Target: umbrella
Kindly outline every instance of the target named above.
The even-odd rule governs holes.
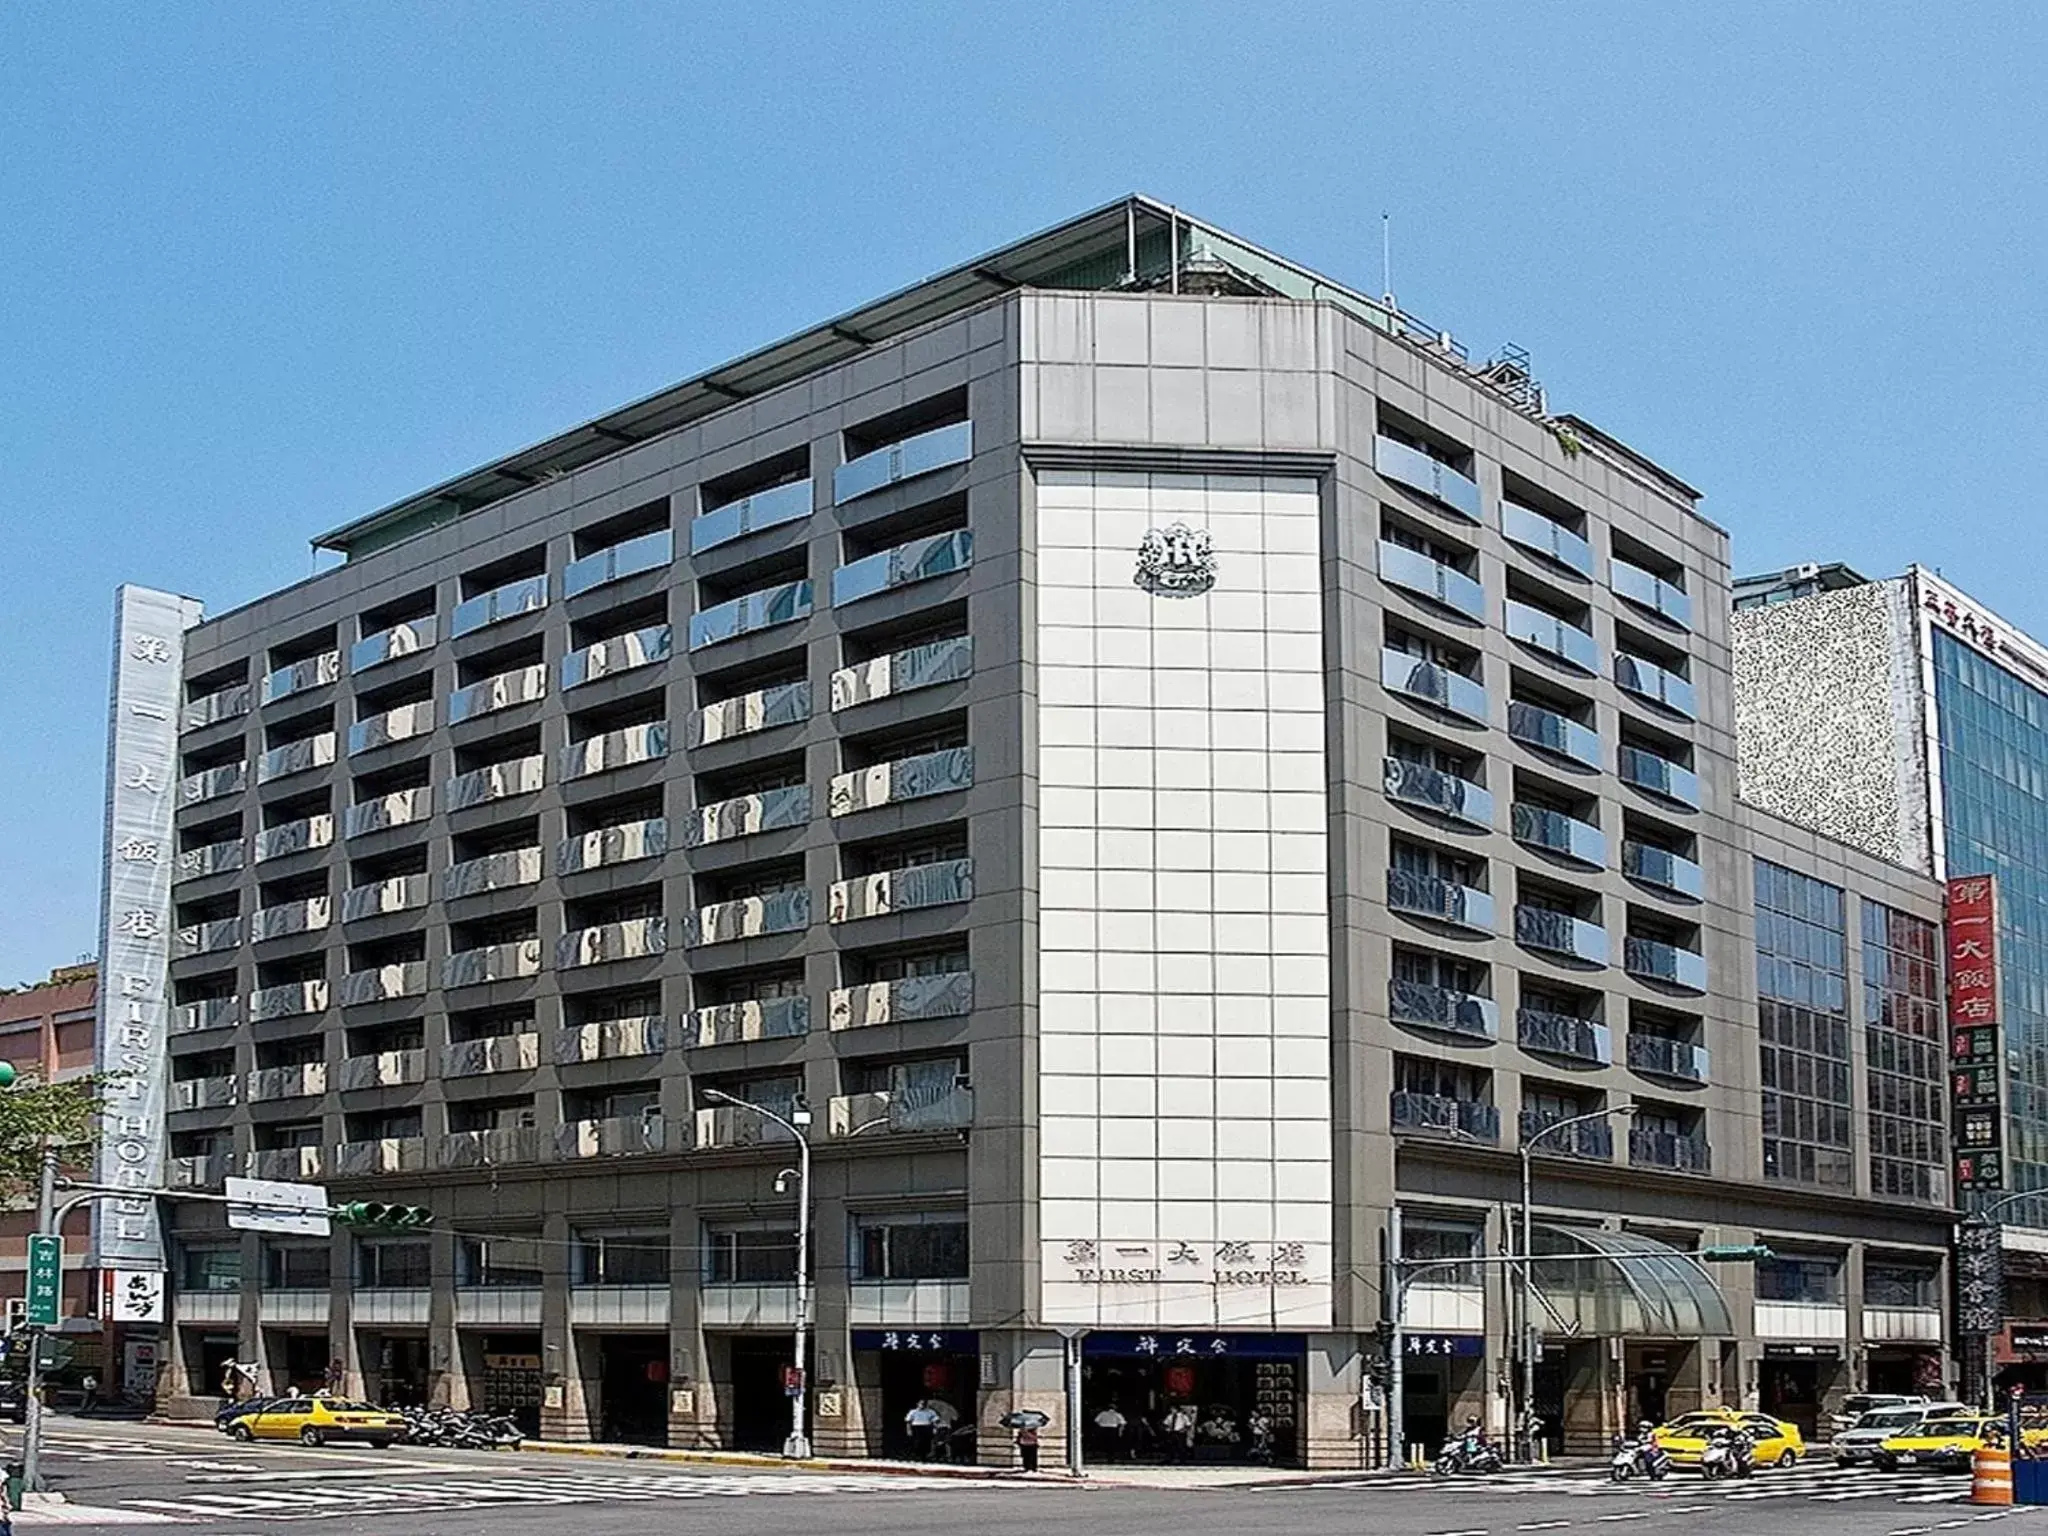
[[[1040,1429],[1051,1422],[1050,1415],[1038,1410],[1022,1409],[1013,1411],[999,1420],[1001,1427],[1016,1429]]]

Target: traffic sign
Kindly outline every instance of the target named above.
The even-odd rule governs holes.
[[[62,1238],[54,1235],[34,1234],[28,1238],[28,1268],[25,1321],[32,1326],[54,1327],[58,1324],[62,1289]]]
[[[318,1236],[331,1235],[327,1190],[321,1185],[229,1177],[224,1182],[227,1226],[238,1230]]]

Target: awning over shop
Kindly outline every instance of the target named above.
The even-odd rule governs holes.
[[[1732,1337],[1735,1333],[1729,1309],[1715,1281],[1695,1257],[1641,1234],[1580,1227],[1537,1225],[1532,1232],[1531,1249],[1538,1256],[1531,1267],[1538,1327],[1566,1336],[1683,1338]]]

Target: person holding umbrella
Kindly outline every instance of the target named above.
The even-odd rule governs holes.
[[[1023,1409],[1012,1411],[1000,1421],[1001,1425],[1012,1429],[1022,1469],[1025,1473],[1035,1473],[1039,1468],[1040,1431],[1050,1421],[1048,1415],[1038,1410]]]

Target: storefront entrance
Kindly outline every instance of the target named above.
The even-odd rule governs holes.
[[[308,1394],[324,1390],[327,1386],[329,1358],[328,1339],[326,1333],[294,1332],[273,1329],[266,1331],[265,1341],[273,1387],[279,1393],[295,1391]]]
[[[180,1333],[190,1392],[195,1396],[225,1396],[223,1385],[229,1365],[239,1358],[237,1336],[230,1332],[197,1332],[184,1328]],[[250,1390],[246,1384],[239,1384],[241,1396]]]
[[[1476,1334],[1403,1334],[1403,1425],[1405,1438],[1412,1444],[1421,1444],[1433,1453],[1470,1414],[1485,1415],[1483,1372],[1484,1340]]]
[[[1300,1430],[1307,1341],[1302,1335],[1127,1333],[1094,1332],[1084,1338],[1082,1394],[1087,1458],[1097,1462],[1135,1461],[1252,1462],[1301,1465]]]
[[[730,1450],[773,1452],[780,1451],[791,1430],[791,1407],[783,1382],[785,1368],[792,1362],[792,1339],[785,1337],[733,1336],[729,1339],[732,1412]]]
[[[511,1416],[527,1437],[539,1439],[543,1384],[541,1336],[530,1333],[482,1334],[477,1348],[466,1343],[465,1356],[471,1360],[471,1404],[477,1410]]]
[[[604,1335],[597,1341],[601,1360],[601,1439],[607,1442],[659,1446],[668,1444],[667,1401],[668,1363],[666,1334]]]
[[[930,1459],[969,1463],[974,1462],[979,1383],[979,1335],[973,1331],[895,1330],[854,1330],[852,1339],[859,1382],[880,1384],[881,1423],[869,1428],[869,1447],[888,1459]],[[929,1402],[942,1420],[927,1445],[914,1439],[905,1419],[920,1402]]]
[[[1815,1438],[1828,1394],[1838,1387],[1842,1361],[1834,1353],[1820,1354],[1816,1346],[1765,1346],[1765,1358],[1760,1362],[1759,1405],[1763,1412],[1796,1424],[1807,1439]]]
[[[359,1356],[365,1397],[385,1406],[424,1406],[429,1400],[430,1384],[427,1335],[363,1333],[359,1335]]]

